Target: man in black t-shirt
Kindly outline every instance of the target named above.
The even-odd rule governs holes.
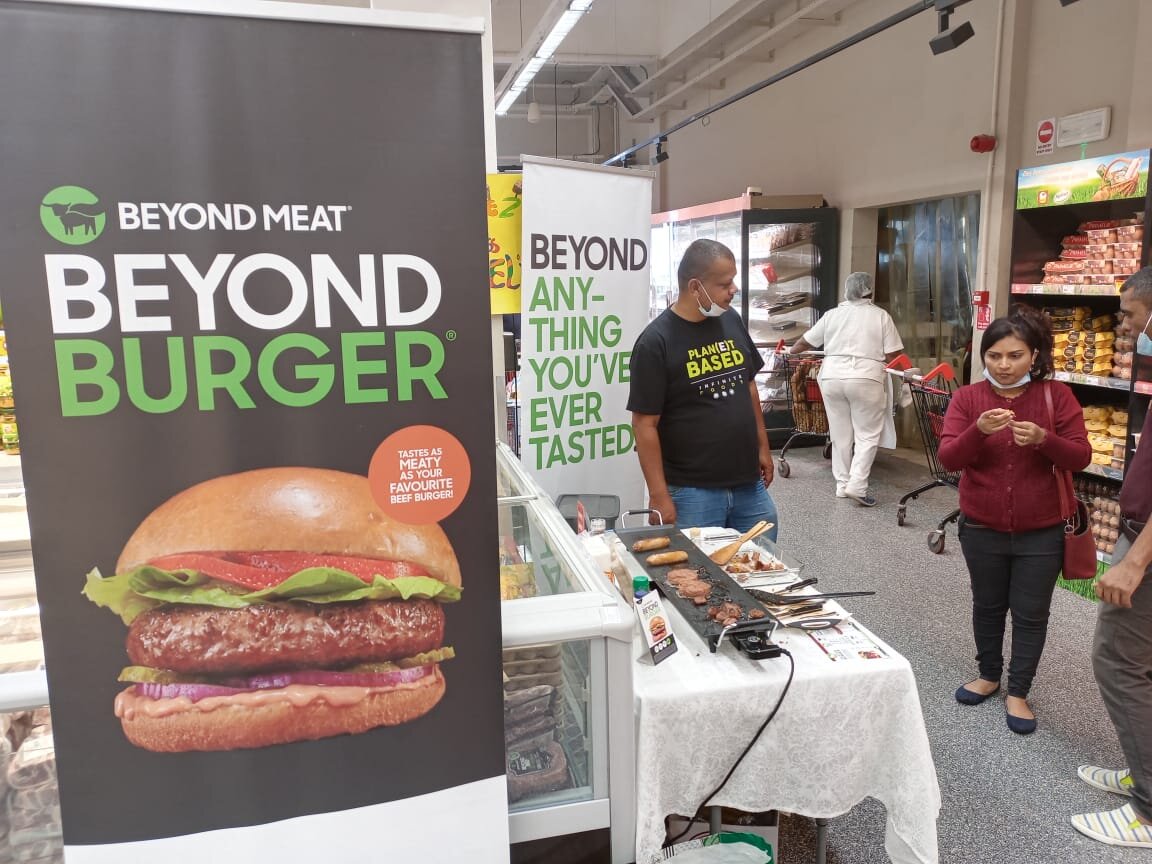
[[[745,531],[761,519],[777,523],[776,508],[766,488],[773,480],[773,463],[754,377],[764,363],[738,314],[730,306],[737,291],[735,258],[729,248],[712,240],[697,240],[688,247],[678,268],[679,295],[675,302],[643,330],[631,353],[629,408],[651,508],[658,511],[666,524],[675,522],[683,526],[723,526]],[[767,534],[775,540],[776,527]]]

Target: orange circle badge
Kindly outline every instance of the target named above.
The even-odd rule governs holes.
[[[470,461],[463,446],[455,436],[440,427],[425,425],[415,425],[398,430],[383,441],[374,453],[369,467],[368,478],[373,497],[379,507],[390,516],[406,524],[428,524],[440,521],[455,511],[467,493],[471,477]]]

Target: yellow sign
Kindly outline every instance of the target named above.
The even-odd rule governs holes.
[[[522,175],[518,174],[487,174],[488,249],[491,309],[493,315],[517,313],[521,312],[521,275]]]

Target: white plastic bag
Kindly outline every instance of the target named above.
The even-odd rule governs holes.
[[[775,864],[775,859],[771,845],[763,838],[755,834],[726,832],[686,842],[664,850],[663,855],[653,859],[651,864],[655,864],[662,860],[674,859],[677,864]]]

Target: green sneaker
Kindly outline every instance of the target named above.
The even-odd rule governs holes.
[[[1089,765],[1081,765],[1077,771],[1079,778],[1092,787],[1117,794],[1131,797],[1133,782],[1129,770],[1112,770]]]
[[[1110,845],[1146,848],[1152,848],[1152,826],[1142,824],[1137,818],[1131,804],[1126,804],[1116,810],[1085,814],[1073,815],[1070,820],[1074,828],[1081,833],[1091,838]]]

